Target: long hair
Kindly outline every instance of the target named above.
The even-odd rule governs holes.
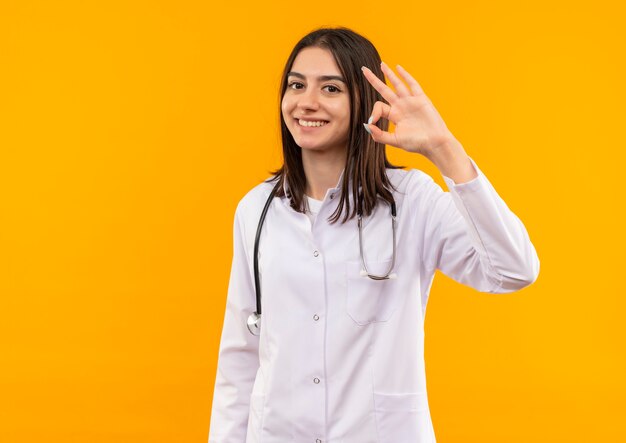
[[[350,104],[350,124],[346,157],[346,164],[342,179],[341,196],[336,210],[327,220],[334,224],[344,214],[342,224],[356,216],[359,200],[358,191],[361,186],[362,198],[361,212],[365,216],[370,215],[377,203],[378,195],[389,203],[393,201],[391,189],[395,189],[388,179],[385,168],[400,169],[406,167],[393,165],[388,161],[383,143],[375,142],[361,124],[367,122],[375,102],[383,99],[362,74],[361,66],[369,67],[384,83],[385,79],[380,66],[381,59],[376,49],[368,39],[345,27],[336,28],[320,28],[311,32],[302,38],[294,47],[287,61],[282,74],[279,99],[281,103],[287,87],[287,75],[291,70],[295,59],[301,50],[308,47],[319,47],[331,52],[347,85]],[[302,161],[302,152],[288,129],[279,108],[284,163],[278,170],[270,172],[275,176],[266,181],[276,183],[276,196],[281,197],[285,196],[283,186],[286,181],[288,189],[286,197],[290,199],[291,208],[299,212],[305,212],[308,207],[304,194],[306,182]],[[381,119],[375,124],[384,131],[388,130],[388,121]],[[350,208],[350,194],[355,206]]]

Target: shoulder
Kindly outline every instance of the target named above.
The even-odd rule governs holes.
[[[401,201],[406,210],[398,209],[399,214],[404,213],[408,217],[407,221],[413,228],[415,235],[424,235],[428,232],[433,232],[441,221],[452,215],[450,211],[454,205],[450,193],[444,191],[440,185],[428,174],[418,169],[410,169],[401,171],[397,170],[392,172],[400,186],[398,190],[400,197],[395,199]]]
[[[238,202],[236,212],[236,216],[243,220],[247,220],[251,218],[255,218],[258,219],[263,208],[271,192],[275,185],[275,182],[266,182],[275,176],[268,177],[262,182],[250,189]]]
[[[391,182],[400,194],[406,198],[412,200],[421,199],[443,191],[430,175],[418,169],[393,169],[387,168],[387,174]]]

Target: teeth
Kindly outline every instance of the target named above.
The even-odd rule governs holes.
[[[309,127],[317,127],[322,126],[328,123],[329,122],[321,121],[310,121],[298,120],[299,125]]]

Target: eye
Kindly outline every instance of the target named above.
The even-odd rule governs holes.
[[[341,92],[341,90],[337,87],[333,85],[327,85],[326,88],[329,88],[329,92],[333,92],[331,93],[337,92]]]
[[[298,82],[292,82],[288,84],[288,88],[297,89],[301,89],[299,88],[293,88],[294,85],[299,85],[303,86],[302,83]]]

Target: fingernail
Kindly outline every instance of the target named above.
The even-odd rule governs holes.
[[[373,120],[373,116],[370,116],[368,120],[368,124],[371,124]]]
[[[370,134],[372,134],[371,131],[367,125],[368,124],[363,123],[363,125],[366,131]]]
[[[363,66],[361,68],[363,72],[366,68],[367,67]]]

